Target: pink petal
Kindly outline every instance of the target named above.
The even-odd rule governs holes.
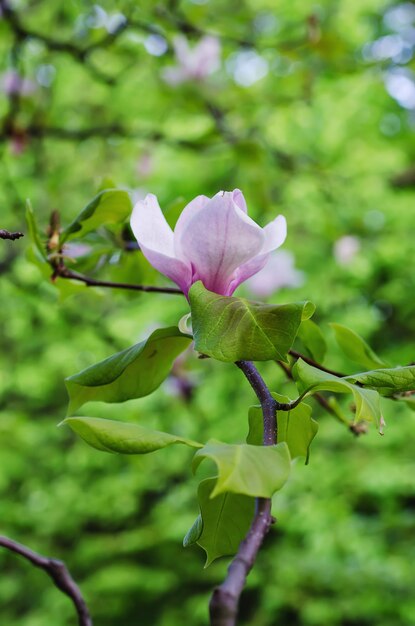
[[[264,235],[262,229],[240,209],[234,200],[232,192],[220,192],[202,207],[177,235],[176,247],[192,266],[194,272],[192,282],[201,279],[206,288],[217,293],[225,294],[233,277],[233,273],[237,267],[258,255],[264,244]]]
[[[181,237],[190,222],[205,206],[211,199],[206,196],[200,195],[186,205],[178,219],[174,231],[174,243],[176,255],[180,258],[185,257],[180,245]]]
[[[148,194],[143,202],[139,200],[134,207],[131,219],[131,228],[144,255],[155,268],[175,282],[186,294],[191,284],[191,265],[175,258],[173,233],[161,210],[156,195]]]
[[[285,217],[279,214],[274,220],[264,227],[265,239],[264,245],[260,253],[267,253],[272,251],[280,247],[285,240],[287,235],[287,225]]]
[[[229,285],[228,291],[225,295],[232,295],[233,291],[243,282],[264,268],[269,259],[270,253],[281,245],[285,240],[287,232],[287,226],[285,218],[280,214],[277,218],[264,227],[263,231],[265,235],[265,240],[259,254],[255,257],[249,260],[236,269],[232,280]]]
[[[247,213],[247,205],[243,194],[241,190],[237,189],[236,189],[232,192],[233,194],[233,199],[234,201],[240,209],[246,213]]]

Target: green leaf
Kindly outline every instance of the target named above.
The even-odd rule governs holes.
[[[47,257],[46,248],[44,244],[41,239],[38,229],[34,212],[30,201],[28,199],[26,202],[26,220],[29,232],[31,242],[32,242],[34,249],[38,254],[36,255],[38,259],[47,262]]]
[[[68,414],[71,414],[88,401],[121,402],[131,399],[143,397],[153,392],[163,381],[170,371],[174,359],[190,345],[191,337],[182,334],[176,326],[163,329],[159,329],[152,333],[148,339],[108,358],[66,379],[66,384],[70,399]]]
[[[312,359],[320,363],[322,363],[326,354],[327,346],[325,339],[319,327],[311,320],[304,320],[300,326],[298,332],[298,337],[305,347]]]
[[[387,364],[381,359],[376,354],[364,340],[363,338],[354,331],[340,324],[334,323],[330,324],[334,331],[336,340],[340,348],[349,359],[366,368],[372,369],[382,367],[387,367]]]
[[[216,478],[208,478],[201,482],[198,489],[198,497],[201,513],[185,537],[183,544],[187,547],[195,542],[206,551],[206,559],[205,568],[216,559],[223,556],[231,556],[236,554],[240,543],[248,532],[255,513],[255,498],[243,495],[231,493],[225,493],[212,497],[216,482]]]
[[[301,358],[296,363],[292,371],[300,393],[304,397],[318,391],[332,391],[338,393],[352,393],[354,397],[354,401],[356,406],[355,421],[363,420],[374,421],[379,426],[381,415],[379,395],[376,391],[365,389],[351,383],[345,378],[340,378],[322,371],[305,363]]]
[[[219,494],[225,492],[237,493],[252,496],[269,498],[285,484],[290,471],[290,455],[286,443],[280,443],[274,446],[260,446],[245,444],[226,444],[212,439],[200,450],[195,455],[193,461],[193,471],[195,471],[204,458],[208,458],[214,461],[218,469],[218,478],[211,497],[215,497]]]
[[[203,531],[203,519],[200,513],[191,527],[186,534],[183,540],[183,547],[188,547],[196,543],[200,537]],[[214,479],[213,482],[217,482]]]
[[[313,313],[315,308],[311,302],[282,305],[268,305],[247,300],[243,298],[221,296],[206,290],[200,280],[190,288],[189,297],[196,350],[211,357],[227,362],[233,362],[239,360],[286,360],[286,356],[292,345],[302,320],[308,319]]]
[[[278,428],[277,443],[286,442],[289,449],[291,458],[304,457],[307,465],[309,460],[310,446],[318,430],[318,423],[311,418],[311,407],[305,403],[301,403],[290,411],[278,411],[277,416]],[[249,431],[247,439],[247,444],[258,445],[262,445],[263,433],[263,417],[261,407],[258,405],[250,407],[248,415],[249,423]],[[282,403],[286,403],[291,402],[289,398],[276,393],[272,393],[273,398]]]
[[[68,417],[61,424],[66,424],[86,442],[92,447],[102,451],[124,454],[146,454],[166,447],[173,444],[183,444],[195,448],[201,448],[203,444],[184,438],[159,431],[148,429],[136,424],[121,422],[113,420],[90,417]]]
[[[131,213],[132,209],[131,201],[127,191],[116,189],[108,189],[100,192],[93,199],[81,212],[69,226],[63,230],[60,240],[61,243],[74,236],[81,237],[87,233],[99,227],[123,222]]]
[[[415,365],[408,366],[374,370],[347,376],[346,379],[352,383],[357,383],[365,388],[369,388],[374,389],[382,395],[389,396],[398,393],[411,391],[415,391]]]

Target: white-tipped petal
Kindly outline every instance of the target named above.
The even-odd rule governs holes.
[[[191,283],[191,266],[175,257],[173,233],[161,210],[156,195],[148,194],[144,201],[138,201],[134,207],[131,219],[131,228],[144,255],[155,268],[175,282],[186,294]]]

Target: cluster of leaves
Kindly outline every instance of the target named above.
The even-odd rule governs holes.
[[[221,34],[224,62],[222,71],[210,84],[170,89],[160,81],[160,69],[172,62],[171,39],[182,29],[169,8],[178,3],[126,2],[117,7],[138,24],[154,26],[171,47],[161,58],[148,54],[144,44],[154,33],[128,28],[108,46],[95,49],[85,64],[68,52],[51,49],[41,39],[21,37],[16,43],[6,20],[0,19],[1,71],[12,61],[26,77],[53,76],[52,84],[19,104],[15,122],[24,134],[25,151],[16,156],[2,134],[0,179],[1,227],[24,230],[22,210],[26,196],[31,198],[41,225],[39,255],[44,254],[45,227],[51,207],[59,207],[65,224],[71,223],[99,177],[109,174],[127,188],[157,192],[169,221],[174,222],[182,205],[196,195],[241,186],[247,196],[250,212],[261,225],[281,211],[290,224],[288,245],[307,274],[303,288],[271,296],[271,302],[316,299],[319,306],[316,318],[328,341],[328,363],[340,372],[351,372],[355,358],[335,350],[334,335],[326,331],[325,322],[335,319],[363,334],[388,362],[357,362],[362,371],[413,361],[414,305],[415,274],[412,265],[414,219],[411,174],[393,183],[413,162],[413,135],[408,114],[386,93],[377,61],[365,62],[361,50],[386,33],[381,7],[371,0],[322,2],[311,16],[308,3],[243,1],[225,14],[220,0],[203,3],[179,2],[181,23]],[[18,246],[2,245],[0,389],[2,445],[1,510],[2,530],[44,551],[70,560],[89,596],[98,622],[107,626],[136,620],[139,611],[143,624],[177,625],[193,615],[195,624],[205,624],[206,593],[225,567],[217,560],[201,579],[197,551],[178,552],[176,545],[195,515],[193,487],[185,483],[188,446],[145,457],[102,455],[75,443],[65,428],[53,429],[66,410],[62,378],[142,339],[140,328],[174,325],[186,311],[184,299],[156,300],[92,290],[58,277],[52,285],[17,253],[27,246],[24,239]],[[307,399],[322,425],[307,472],[292,472],[289,488],[277,492],[278,532],[272,534],[246,597],[243,622],[266,625],[275,622],[353,624],[407,625],[415,620],[412,589],[413,479],[410,413],[403,409],[414,401],[409,392],[399,392],[399,403],[381,402],[390,426],[381,446],[373,434],[352,443],[338,426],[325,420],[312,398]],[[179,374],[168,377],[158,393],[123,405],[123,419],[143,423],[158,431],[171,431],[187,440],[206,441],[209,436],[243,441],[245,426],[234,417],[243,414],[251,399],[235,367],[190,358]],[[0,587],[3,622],[41,626],[48,620],[61,624],[71,619],[64,599],[44,591],[44,581],[1,554],[4,576]],[[119,224],[84,234],[89,252],[72,262],[73,246],[67,246],[67,266],[107,279],[155,284],[159,280],[140,254],[133,251]],[[83,48],[108,36],[105,26],[88,26],[97,8],[24,1],[15,5],[25,27]],[[247,89],[232,79],[246,42],[268,62],[268,75]],[[301,392],[270,361],[258,364],[273,389],[283,390],[287,402]],[[338,238],[351,234],[360,241],[361,249],[347,265],[339,265],[332,253]],[[305,334],[314,362],[327,363],[309,321],[301,324],[294,349],[308,354],[300,340]],[[337,418],[350,424],[348,392],[326,399]],[[183,376],[193,385],[193,399],[169,395]],[[89,413],[118,419],[119,406],[89,405]],[[90,69],[92,64],[116,78],[110,86]],[[0,116],[7,117],[10,102],[1,94]],[[54,133],[30,136],[30,127],[54,129]],[[43,261],[37,266],[48,279],[52,271]],[[138,169],[145,158],[152,162],[149,173]],[[262,607],[253,617],[250,602]],[[195,43],[200,32],[187,32]],[[108,16],[114,8],[105,2]]]
[[[199,280],[190,290],[189,299],[192,333],[183,332],[176,326],[156,330],[146,340],[115,354],[67,379],[66,384],[70,399],[66,423],[91,446],[102,451],[126,454],[145,454],[175,444],[184,444],[192,448],[199,448],[194,457],[193,471],[205,457],[216,463],[217,475],[204,480],[199,486],[198,494],[201,513],[184,539],[185,547],[197,542],[206,552],[208,565],[217,557],[234,554],[251,522],[255,497],[270,498],[283,487],[289,475],[291,460],[303,455],[308,462],[310,444],[317,431],[317,423],[311,417],[311,407],[303,402],[306,397],[321,391],[352,394],[355,406],[354,423],[373,422],[381,429],[383,425],[379,395],[408,402],[407,392],[413,393],[415,386],[415,366],[389,368],[357,333],[340,324],[332,324],[338,345],[350,359],[363,366],[378,368],[346,376],[333,374],[321,364],[311,365],[299,357],[291,371],[300,395],[291,402],[288,398],[284,404],[290,410],[278,412],[278,440],[275,446],[262,447],[263,432],[261,407],[250,410],[247,444],[228,444],[212,439],[204,445],[186,438],[122,422],[91,417],[71,417],[79,408],[91,401],[117,403],[144,397],[155,391],[168,376],[176,358],[188,348],[194,339],[194,349],[203,356],[230,363],[246,360],[287,362],[297,334],[306,353],[324,361],[327,344],[319,327],[309,319],[316,309],[310,302],[284,305],[268,305],[238,297],[223,297],[208,291]],[[34,248],[43,263],[53,265],[56,255],[60,256],[69,237],[80,239],[99,225],[123,222],[131,209],[125,192],[106,189],[91,201],[70,226],[56,233],[55,251],[46,256],[30,206],[27,215]]]

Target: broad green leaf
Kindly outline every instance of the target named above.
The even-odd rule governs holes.
[[[38,254],[36,255],[38,259],[42,260],[43,262],[47,261],[47,257],[46,248],[44,244],[41,239],[38,229],[34,212],[31,204],[28,199],[26,202],[26,220],[29,232],[31,242],[32,242],[34,249]]]
[[[398,393],[411,391],[415,391],[415,365],[408,366],[374,370],[347,376],[346,379],[352,383],[356,383],[366,388],[374,389],[383,395],[388,396]]]
[[[376,354],[364,340],[354,331],[340,324],[334,323],[329,325],[334,329],[335,337],[338,344],[341,349],[348,358],[362,366],[370,369],[375,368],[387,367],[387,364],[381,359]]]
[[[187,534],[183,543],[185,547],[196,543],[206,551],[206,559],[205,568],[216,559],[223,556],[233,556],[237,551],[240,543],[244,538],[249,530],[255,511],[255,498],[239,494],[225,493],[212,497],[216,482],[216,478],[208,478],[201,482],[198,489],[198,497],[201,513]]]
[[[121,223],[131,214],[132,208],[131,200],[127,191],[118,189],[108,189],[100,192],[93,199],[81,212],[69,226],[63,230],[61,237],[61,243],[74,236],[78,238],[99,227],[111,224]]]
[[[163,432],[145,428],[139,425],[112,420],[90,417],[68,417],[61,424],[66,424],[87,443],[98,450],[115,453],[126,454],[146,454],[166,447],[173,444],[183,444],[195,448],[202,448],[201,444],[188,439]]]
[[[311,418],[311,407],[303,402],[290,411],[277,411],[277,418],[278,427],[277,436],[277,443],[286,442],[289,449],[291,458],[304,457],[307,465],[309,460],[310,446],[318,430],[318,423]],[[249,422],[249,431],[247,439],[247,444],[258,445],[262,445],[263,433],[263,417],[261,407],[258,405],[250,407],[248,416]],[[290,402],[290,398],[272,392],[272,396],[278,401],[282,403],[286,403]]]
[[[298,337],[301,341],[309,353],[312,359],[319,363],[322,363],[326,354],[327,346],[325,339],[319,327],[311,320],[306,320],[302,322],[298,331]]]
[[[274,359],[285,360],[288,352],[291,348],[301,322],[313,314],[315,307],[310,302],[281,305],[268,305],[236,297],[226,297],[207,291],[200,280],[190,288],[189,297],[196,350],[221,361],[232,362],[239,360],[252,360],[261,361]]]
[[[175,358],[191,344],[191,338],[181,333],[176,326],[154,331],[148,339],[108,358],[66,379],[66,384],[70,399],[68,414],[71,414],[88,401],[121,402],[131,399],[143,397],[153,392],[167,376]]]
[[[221,493],[229,492],[258,497],[270,497],[284,485],[290,472],[290,456],[288,448],[285,442],[272,446],[261,446],[245,444],[226,444],[212,439],[200,450],[196,452],[193,461],[193,470],[195,471],[204,458],[208,458],[216,463],[218,470],[218,476],[216,484],[211,496],[214,497]]]
[[[376,391],[365,389],[353,384],[344,378],[340,378],[322,371],[305,363],[301,358],[296,363],[293,369],[293,375],[300,393],[304,397],[318,391],[332,391],[338,393],[352,393],[356,407],[355,418],[356,421],[362,420],[373,421],[379,426],[381,415],[379,395]]]

